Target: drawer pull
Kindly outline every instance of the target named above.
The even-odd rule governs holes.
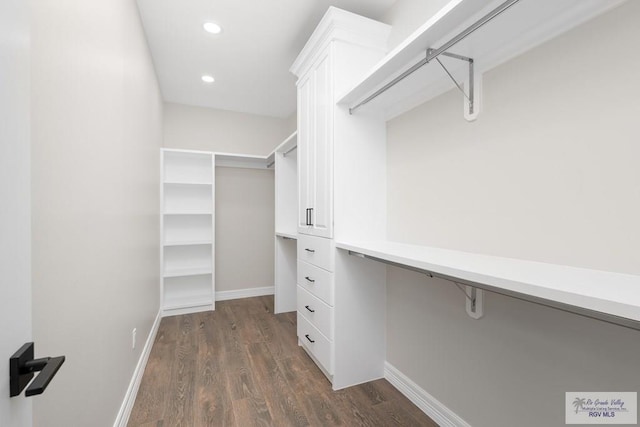
[[[309,276],[306,276],[305,279],[310,282],[313,283],[315,282],[315,280],[310,278]]]
[[[306,334],[305,336],[309,342],[314,343],[315,343],[315,340],[312,340],[309,336],[309,334]]]
[[[315,250],[307,248],[305,248],[305,251],[312,253],[315,253]]]
[[[314,313],[316,311],[312,309],[308,306],[308,305],[304,307],[310,312]]]

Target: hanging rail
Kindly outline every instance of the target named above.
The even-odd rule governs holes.
[[[467,28],[445,43],[439,49],[428,49],[423,59],[386,84],[375,92],[353,107],[349,108],[349,113],[351,114],[360,107],[368,103],[410,75],[442,54],[447,50],[468,36],[475,31],[512,6],[520,0],[507,0]]]
[[[293,147],[283,153],[283,156],[286,157],[287,155],[288,154],[293,151],[297,149],[297,145],[294,145]]]
[[[422,269],[415,267],[360,253],[352,250],[348,250],[348,254],[361,258],[368,259],[401,268],[425,274],[432,278],[440,278],[458,284],[462,284],[494,293],[525,301],[548,307],[613,324],[640,331],[640,321],[602,312],[534,296],[481,283],[478,283]]]

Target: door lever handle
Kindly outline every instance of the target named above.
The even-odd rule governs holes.
[[[32,396],[42,394],[65,361],[65,356],[49,357],[34,359],[34,343],[30,342],[23,345],[10,359],[10,397],[18,396],[27,385],[25,396]],[[34,376],[34,372],[40,372],[33,382],[29,385],[30,382]]]

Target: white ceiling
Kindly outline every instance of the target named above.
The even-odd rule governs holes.
[[[332,5],[374,19],[380,19],[396,0],[137,0],[138,5],[165,101],[169,102],[286,118],[296,110],[295,78],[288,70],[327,9]],[[211,20],[222,26],[223,32],[219,35],[207,34],[201,25]],[[202,74],[212,74],[217,81],[208,85],[201,81]]]

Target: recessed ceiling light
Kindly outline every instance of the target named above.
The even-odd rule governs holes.
[[[208,83],[213,83],[215,80],[213,76],[209,75],[203,75],[201,78],[203,82]]]
[[[205,30],[206,31],[212,34],[220,34],[222,30],[222,28],[217,24],[212,22],[208,22],[203,25],[203,26]]]

